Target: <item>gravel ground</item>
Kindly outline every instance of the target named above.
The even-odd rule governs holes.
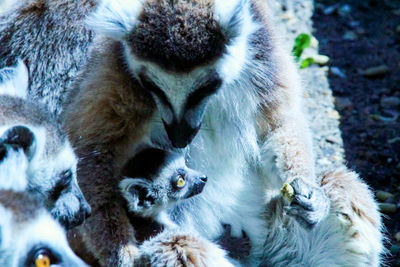
[[[305,89],[304,96],[314,140],[314,146],[317,157],[317,166],[319,171],[332,166],[343,162],[343,143],[339,126],[339,114],[335,109],[334,100],[327,78],[328,67],[321,67],[317,65],[313,65],[305,69],[301,69],[300,73],[303,83]],[[311,17],[313,16],[314,5],[312,0],[280,0],[276,1],[270,1],[275,14],[276,23],[279,28],[277,32],[280,36],[288,45],[287,49],[291,49],[294,43],[294,39],[301,33],[305,33],[312,34],[313,30]],[[314,47],[307,48],[307,53],[312,54],[318,54],[318,47]]]
[[[315,35],[320,41],[320,52],[331,57],[330,68],[336,71],[330,71],[329,79],[336,101],[336,106],[341,116],[340,120],[346,158],[348,166],[358,171],[361,175],[376,191],[377,198],[382,202],[385,209],[386,216],[384,220],[389,240],[387,247],[391,255],[388,260],[388,266],[400,266],[400,89],[400,1],[379,0],[369,0],[357,1],[345,0],[339,1],[317,0],[313,19],[316,30]],[[346,76],[337,76],[337,69]]]

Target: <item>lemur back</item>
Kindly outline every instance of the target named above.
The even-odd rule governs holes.
[[[26,99],[28,82],[28,71],[20,59],[16,66],[0,69],[0,140],[8,145],[17,145],[23,147],[28,157],[26,173],[28,190],[47,200],[47,205],[52,215],[68,228],[81,223],[90,214],[90,209],[77,183],[76,176],[76,170],[77,160],[72,148],[64,132],[58,125],[54,117],[42,105]]]

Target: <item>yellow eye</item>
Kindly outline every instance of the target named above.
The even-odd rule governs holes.
[[[35,262],[35,266],[38,267],[49,267],[51,263],[50,259],[47,255],[41,254],[39,254],[36,258]]]
[[[177,181],[176,184],[178,187],[183,187],[185,184],[185,180],[183,176],[179,176]]]

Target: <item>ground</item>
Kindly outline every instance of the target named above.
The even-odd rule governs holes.
[[[390,241],[386,246],[392,254],[389,259],[388,266],[400,266],[400,236],[397,241],[394,236],[400,232],[400,61],[400,1],[365,0],[361,1],[340,1],[318,0],[315,3],[315,10],[313,18],[314,34],[319,41],[319,52],[329,56],[331,60],[329,64],[330,70],[328,78],[336,101],[336,107],[340,114],[340,125],[345,151],[345,159],[349,167],[359,172],[362,178],[376,191],[380,190],[394,194],[384,202],[397,206],[397,212],[387,213],[384,220]],[[381,72],[370,77],[365,76],[365,71],[369,68],[383,65]]]

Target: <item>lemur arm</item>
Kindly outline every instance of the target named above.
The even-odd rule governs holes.
[[[285,211],[290,215],[294,216],[300,223],[307,227],[316,225],[319,222],[327,215],[329,208],[329,201],[322,189],[319,186],[315,172],[315,159],[313,151],[312,138],[302,103],[303,93],[300,80],[294,62],[286,53],[278,51],[281,48],[277,47],[276,55],[279,60],[275,67],[274,87],[266,89],[261,95],[262,101],[259,116],[259,141],[261,144],[262,164],[265,170],[270,170],[271,160],[273,158],[272,166],[277,172],[279,179],[275,177],[266,177],[272,182],[281,186],[286,182],[290,184],[294,189],[294,197],[292,202],[287,204]],[[267,68],[266,63],[262,61],[261,65]]]
[[[78,176],[78,181],[84,194],[92,208],[92,215],[80,229],[87,247],[102,265],[109,266],[132,266],[136,249],[134,230],[121,202],[121,196],[118,185],[121,159],[128,158],[130,145],[142,137],[145,131],[146,126],[154,111],[153,103],[146,98],[141,92],[138,85],[124,69],[124,65],[120,63],[118,53],[121,48],[117,45],[104,45],[99,48],[89,62],[88,66],[76,88],[70,95],[70,102],[65,109],[64,124],[70,139],[79,157]]]

